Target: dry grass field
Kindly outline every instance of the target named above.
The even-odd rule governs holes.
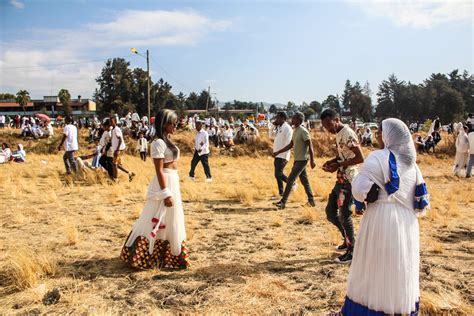
[[[324,211],[326,200],[334,181],[334,175],[325,173],[320,168],[325,159],[317,158],[318,167],[308,173],[317,198],[317,206],[311,209],[303,207],[305,196],[301,186],[292,195],[285,210],[275,210],[269,198],[277,192],[273,172],[273,161],[262,148],[262,154],[235,157],[213,153],[210,158],[214,182],[205,184],[202,167],[198,165],[197,182],[186,179],[191,157],[186,153],[180,161],[181,188],[183,196],[192,269],[179,272],[135,271],[124,265],[118,258],[122,246],[144,203],[144,194],[153,172],[151,159],[144,163],[137,156],[126,155],[123,163],[138,175],[130,184],[122,173],[119,183],[110,183],[103,174],[90,171],[82,177],[65,177],[62,153],[29,153],[25,164],[0,164],[0,314],[177,314],[322,314],[339,309],[345,296],[348,266],[332,263],[337,254],[333,249],[340,241],[337,230],[327,222]],[[451,158],[420,156],[419,163],[432,195],[432,208],[427,217],[420,219],[422,259],[420,275],[422,291],[421,302],[421,315],[474,315],[474,228],[474,181],[451,176]],[[62,296],[56,304],[46,306],[43,301],[44,294],[58,287]],[[357,216],[356,228],[360,220]]]

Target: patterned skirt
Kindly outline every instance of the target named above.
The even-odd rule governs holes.
[[[156,268],[166,270],[180,270],[188,268],[190,265],[188,259],[188,250],[185,241],[182,242],[181,251],[180,255],[176,256],[172,255],[169,242],[165,240],[157,239],[154,244],[153,252],[149,254],[149,242],[147,238],[142,236],[138,236],[130,247],[123,246],[120,257],[123,260],[131,266],[140,269],[152,269]]]

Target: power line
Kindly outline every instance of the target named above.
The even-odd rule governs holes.
[[[155,64],[166,74],[173,79],[175,83],[176,83],[182,87],[190,91],[190,92],[194,90],[190,88],[186,85],[181,83],[177,78],[172,75],[157,62],[156,61],[151,55],[150,57]]]
[[[57,67],[69,65],[74,65],[79,64],[90,63],[101,62],[115,58],[125,58],[133,56],[134,55],[129,55],[125,56],[122,56],[105,58],[93,60],[89,60],[74,62],[59,64],[42,65],[28,66],[20,66],[4,67],[0,67],[0,70],[18,69],[37,68],[44,68]]]

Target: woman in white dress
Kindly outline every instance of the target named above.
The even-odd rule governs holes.
[[[399,119],[387,119],[382,122],[377,138],[383,149],[375,151],[366,159],[359,173],[352,182],[352,191],[356,206],[359,210],[367,207],[360,225],[358,240],[355,244],[354,255],[349,275],[347,296],[341,312],[345,315],[391,315],[395,314],[418,315],[420,293],[419,286],[419,266],[420,260],[418,216],[429,206],[428,193],[420,171],[416,163],[416,151],[408,127]]]
[[[469,141],[467,133],[468,128],[463,126],[462,123],[458,123],[454,130],[458,133],[456,141],[456,152],[454,165],[453,170],[455,176],[465,176],[466,169],[469,156]]]
[[[156,268],[170,270],[186,269],[189,265],[188,254],[185,241],[186,237],[184,215],[181,197],[177,164],[180,154],[179,150],[171,141],[169,137],[176,131],[177,117],[175,111],[164,109],[157,113],[155,120],[156,137],[150,145],[155,174],[148,188],[145,205],[139,218],[135,223],[122,249],[121,258],[131,266],[136,268],[145,269]]]

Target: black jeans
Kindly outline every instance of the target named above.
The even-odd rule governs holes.
[[[146,151],[142,152],[141,150],[140,152],[140,156],[143,161],[146,161],[146,153],[147,155]]]
[[[281,200],[282,203],[286,203],[287,201],[293,186],[297,177],[299,177],[301,182],[303,185],[308,198],[308,202],[313,202],[314,198],[307,174],[306,170],[306,166],[309,161],[305,160],[303,161],[294,161],[292,169],[287,179],[286,187]]]
[[[200,160],[202,164],[207,179],[212,178],[210,168],[208,162],[208,154],[199,155],[197,151],[195,151],[193,158],[191,162],[191,168],[189,174],[190,177],[194,177],[196,167]]]
[[[283,172],[286,165],[288,161],[282,158],[275,158],[274,163],[275,172],[274,174],[277,181],[279,195],[282,196],[284,192],[284,187],[283,183],[287,183],[287,177]]]
[[[339,230],[349,249],[353,249],[355,240],[354,235],[354,230],[352,218],[352,212],[351,208],[353,201],[350,183],[336,183],[328,198],[328,202],[326,208],[326,213],[328,221],[335,225]]]

